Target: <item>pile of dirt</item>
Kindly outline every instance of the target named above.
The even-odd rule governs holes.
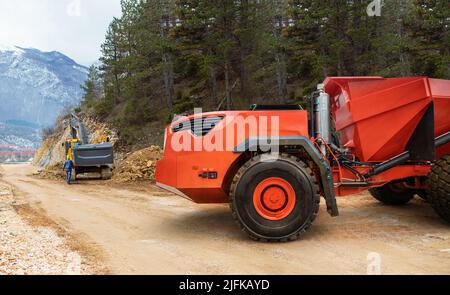
[[[156,165],[156,162],[163,158],[163,153],[162,149],[158,146],[151,146],[148,148],[144,149],[131,153],[127,154],[124,159],[119,166],[114,172],[113,180],[121,183],[137,181],[143,181],[147,180],[154,181],[154,177]]]
[[[62,168],[63,168],[63,165],[61,161],[61,164],[56,164],[48,167],[44,169],[39,170],[33,175],[36,176],[41,179],[60,180],[65,180],[66,175]]]

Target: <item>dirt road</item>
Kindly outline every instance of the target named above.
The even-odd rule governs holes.
[[[68,188],[63,182],[39,179],[31,176],[33,167],[26,165],[4,165],[0,171],[4,180],[15,188],[15,196],[28,204],[38,212],[44,212],[49,218],[68,232],[89,251],[99,252],[97,263],[115,274],[366,274],[368,267],[375,270],[379,256],[382,274],[450,274],[450,227],[442,222],[425,202],[418,199],[406,207],[398,208],[386,207],[376,202],[366,194],[340,200],[341,217],[334,219],[328,216],[322,206],[320,216],[310,232],[301,241],[285,244],[263,244],[250,241],[236,227],[227,206],[199,206],[150,186],[126,187],[93,181],[76,184]]]

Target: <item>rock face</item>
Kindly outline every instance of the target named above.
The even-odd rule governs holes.
[[[78,104],[82,96],[81,86],[87,78],[87,68],[80,65],[68,57],[58,52],[43,52],[36,49],[30,49],[0,45],[0,120],[2,124],[0,132],[0,144],[14,144],[29,147],[39,141],[39,128],[52,125],[57,117],[65,107]]]
[[[55,170],[61,171],[62,165],[66,159],[65,150],[63,146],[65,140],[71,137],[70,127],[65,127],[67,128],[62,129],[62,132],[58,132],[54,134],[45,140],[37,151],[34,160],[33,164],[40,168],[45,169],[58,168]]]

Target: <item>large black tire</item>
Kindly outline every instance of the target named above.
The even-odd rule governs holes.
[[[445,221],[450,222],[450,155],[445,155],[441,160],[437,161],[433,167],[428,178],[428,200],[431,205],[441,218],[442,217]]]
[[[408,203],[413,199],[415,195],[414,191],[409,189],[397,187],[396,184],[391,183],[379,188],[373,188],[369,190],[372,196],[379,201],[384,204],[394,206],[399,206],[404,205]]]
[[[265,242],[285,242],[297,240],[303,234],[311,227],[318,214],[320,205],[320,191],[317,179],[312,171],[306,164],[296,157],[285,155],[278,156],[270,161],[267,161],[267,154],[253,158],[239,170],[233,181],[231,189],[230,200],[231,208],[234,218],[242,230],[250,236],[253,240]],[[255,203],[255,195],[257,195],[258,188],[264,183],[273,179],[280,179],[290,187],[290,194],[284,190],[286,198],[285,207],[289,199],[292,211],[286,212],[286,216],[281,216],[275,220],[271,220],[258,213]],[[281,188],[271,184],[270,188],[275,190]],[[266,190],[264,190],[260,198],[263,200]],[[292,196],[290,199],[288,195]]]

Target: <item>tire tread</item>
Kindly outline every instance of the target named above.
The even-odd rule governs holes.
[[[450,173],[450,155],[446,155],[440,160],[436,162],[431,171],[429,178],[427,182],[429,201],[431,205],[438,215],[444,219],[445,221],[450,222],[450,185],[449,181]]]

